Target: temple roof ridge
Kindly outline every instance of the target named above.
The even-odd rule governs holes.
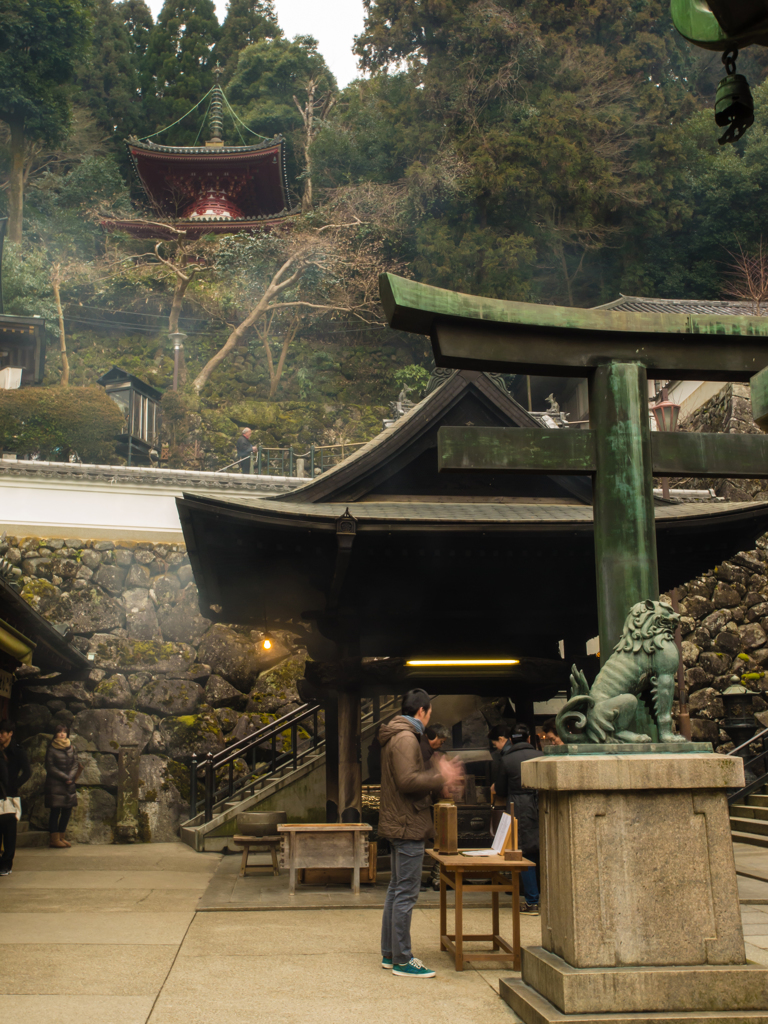
[[[288,495],[278,496],[275,501],[305,502],[356,501],[373,486],[372,481],[384,463],[392,463],[414,446],[441,421],[467,391],[474,390],[496,415],[513,425],[530,428],[541,428],[541,423],[511,396],[497,378],[501,375],[471,370],[446,370],[439,368],[432,376],[424,397],[403,415],[347,458]],[[583,482],[574,478],[560,478],[560,485],[581,502],[589,504],[588,492]]]

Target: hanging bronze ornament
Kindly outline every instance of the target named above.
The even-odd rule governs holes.
[[[754,122],[754,105],[748,82],[744,76],[736,73],[736,60],[739,50],[733,49],[724,53],[722,59],[726,72],[726,77],[721,80],[717,90],[715,108],[715,121],[718,126],[728,128],[718,140],[720,145],[737,142]]]

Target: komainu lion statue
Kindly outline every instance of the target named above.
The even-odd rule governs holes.
[[[622,635],[611,656],[599,672],[591,690],[583,673],[574,664],[571,675],[571,697],[557,715],[556,724],[559,736],[566,743],[605,742],[645,743],[651,741],[651,736],[630,731],[638,705],[637,695],[651,689],[660,742],[684,742],[684,737],[674,734],[671,714],[679,654],[674,639],[674,632],[680,618],[668,604],[649,600],[634,604],[625,622]],[[570,732],[569,723],[582,732]]]

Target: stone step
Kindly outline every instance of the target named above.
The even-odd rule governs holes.
[[[768,821],[764,821],[752,818],[745,818],[733,816],[730,818],[732,830],[737,830],[740,832],[752,833],[762,835],[768,837]]]
[[[768,849],[768,836],[764,836],[752,833],[748,833],[739,831],[732,831],[732,838],[733,842],[738,842],[756,846]]]
[[[31,848],[48,846],[49,842],[49,833],[42,831],[31,831],[28,828],[17,833],[17,840],[16,844],[17,848]],[[25,825],[28,823],[20,823]]]
[[[747,801],[749,805],[764,807],[768,808],[768,794],[759,792],[757,792],[748,797]]]
[[[730,818],[746,818],[768,820],[768,806],[761,806],[742,804],[733,804],[730,808]]]

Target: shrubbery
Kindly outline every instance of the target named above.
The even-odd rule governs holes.
[[[124,430],[123,416],[117,406],[106,394],[101,386],[63,387],[57,386],[0,391],[0,448],[22,455],[36,455],[45,460],[66,462],[74,452],[84,462],[99,464],[116,462],[114,437]]]

